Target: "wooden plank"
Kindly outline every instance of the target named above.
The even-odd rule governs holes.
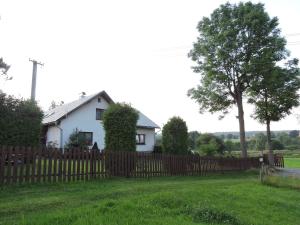
[[[67,152],[67,181],[70,182],[71,180],[71,176],[72,164],[71,166],[72,162],[72,149],[68,149]]]
[[[19,147],[15,147],[13,150],[13,160],[12,158],[13,164],[12,183],[16,184],[18,180],[18,159],[19,151]]]
[[[98,167],[97,172],[97,178],[100,178],[101,174],[101,153],[99,149],[97,152],[97,169]]]
[[[53,150],[52,158],[53,156],[53,168],[52,181],[55,182],[57,181],[57,149],[53,149],[52,152]]]
[[[32,153],[31,158],[32,156],[31,160],[32,159],[31,171],[30,178],[31,182],[30,180],[31,183],[35,183],[36,173],[36,156],[37,150],[36,148],[32,148]]]
[[[42,157],[43,149],[38,149],[37,154],[37,182],[40,183],[41,181],[41,175],[42,167],[41,169],[42,165],[41,166],[42,162]]]
[[[76,156],[76,149],[72,149],[72,181],[75,181],[76,179],[76,161],[77,163]]]
[[[53,166],[53,159],[52,161],[53,155],[53,149],[49,150],[48,151],[48,166],[47,179],[48,177],[47,181],[50,183],[52,180],[52,176],[53,170],[52,172]]]
[[[101,171],[101,177],[106,177],[105,164],[105,155],[103,151],[101,151],[100,154],[100,161],[101,165],[100,163]]]
[[[7,161],[7,165],[6,178],[6,183],[9,184],[11,183],[11,175],[12,177],[11,173],[12,153],[12,147],[10,147],[12,146],[8,147]]]
[[[3,185],[5,182],[4,178],[5,174],[4,175],[5,170],[5,166],[6,152],[6,147],[2,146],[0,146],[0,185]]]
[[[66,181],[67,169],[67,156],[68,152],[65,148],[62,155],[63,156],[62,159],[62,169],[63,167],[62,172],[62,181],[64,182]]]
[[[121,153],[121,166],[122,164],[121,169],[122,173],[120,174],[124,177],[126,177],[126,176],[130,169],[125,163],[125,153],[123,150]]]
[[[90,179],[94,179],[94,158],[93,160],[94,156],[94,150],[90,150],[90,160],[89,158],[90,166],[90,170],[89,175],[90,173]]]
[[[63,171],[62,172],[63,168],[63,154],[61,149],[60,149],[58,150],[57,150],[58,166],[58,177],[57,177],[59,182],[61,182],[62,181]]]
[[[85,172],[85,179],[86,181],[89,180],[89,164],[90,154],[89,150],[86,149],[85,152],[85,165],[86,163]]]
[[[42,170],[42,176],[41,174],[42,178],[41,176],[43,182],[45,183],[47,179],[47,170],[48,172],[47,168],[48,164],[49,153],[49,149],[42,149],[41,155],[42,165],[41,172]]]
[[[80,156],[81,158],[80,150],[78,147],[75,151],[76,163],[76,179],[77,181],[80,180]]]
[[[25,182],[28,183],[30,179],[30,174],[31,158],[31,148],[29,147],[27,147],[25,151],[26,155],[26,160],[25,175]]]
[[[85,164],[85,154],[83,149],[80,149],[81,161],[81,172],[80,176],[81,178],[79,179],[84,180],[84,176],[85,170],[84,168]]]

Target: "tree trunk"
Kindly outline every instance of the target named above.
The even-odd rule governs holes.
[[[241,154],[243,158],[247,158],[247,150],[246,145],[245,130],[244,117],[244,113],[242,99],[242,95],[240,94],[237,98],[238,115],[239,123],[240,140],[241,150]]]
[[[267,147],[266,145],[268,153],[269,164],[270,166],[274,166],[274,156],[271,143],[271,135],[270,126],[270,122],[269,119],[266,123],[267,127]]]

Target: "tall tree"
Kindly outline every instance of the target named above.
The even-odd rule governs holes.
[[[243,102],[244,95],[246,91],[251,85],[251,81],[254,79],[255,71],[261,68],[256,66],[262,63],[261,59],[268,55],[268,63],[279,61],[286,56],[287,52],[285,49],[285,39],[280,36],[280,31],[277,27],[279,22],[277,18],[270,18],[264,9],[264,5],[260,3],[254,4],[250,2],[234,4],[227,3],[214,10],[210,17],[204,17],[199,23],[197,27],[200,34],[192,49],[189,54],[192,60],[196,62],[197,66],[193,67],[194,72],[201,73],[202,77],[199,86],[188,91],[188,95],[199,103],[200,107],[200,112],[208,111],[212,113],[219,112],[223,114],[220,118],[224,116],[233,105],[236,105],[238,109],[238,115],[242,156],[247,158]]]
[[[294,107],[299,106],[299,96],[298,91],[300,88],[300,80],[298,76],[299,75],[298,60],[295,59],[288,62],[285,68],[282,68],[278,66],[272,67],[267,66],[258,75],[255,82],[254,82],[249,90],[250,96],[248,101],[255,105],[254,118],[257,119],[260,123],[266,124],[267,136],[267,142],[266,147],[269,153],[269,161],[271,165],[274,165],[274,158],[271,141],[271,132],[270,125],[271,121],[278,121],[291,113],[291,109]]]

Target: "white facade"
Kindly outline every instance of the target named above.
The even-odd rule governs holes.
[[[101,120],[96,120],[96,109],[107,109],[109,103],[102,96],[100,102],[97,97],[83,104],[75,110],[70,113],[66,113],[66,116],[58,121],[55,122],[48,125],[48,129],[46,135],[46,144],[51,144],[55,143],[58,148],[63,148],[68,141],[70,136],[76,129],[80,132],[92,132],[92,143],[98,142],[97,143],[99,149],[104,149],[105,145],[104,139],[105,133],[102,122]],[[155,128],[153,127],[145,128],[137,127],[137,134],[145,135],[145,144],[137,144],[137,151],[153,151],[154,146],[155,142]],[[143,113],[141,117],[144,117]]]

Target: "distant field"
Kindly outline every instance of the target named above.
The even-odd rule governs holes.
[[[277,154],[283,154],[284,157],[291,158],[300,158],[300,150],[274,150],[274,153]],[[259,156],[261,155],[261,151],[254,151],[248,150],[248,156]],[[241,153],[240,151],[233,151],[229,154],[238,157],[242,154]],[[263,151],[264,155],[265,154],[269,153],[267,151]],[[226,155],[228,155],[227,153]]]
[[[168,225],[208,225],[212,224],[243,225],[296,225],[300,219],[300,198],[299,191],[287,188],[272,187],[260,184],[257,173],[232,173],[220,175],[209,175],[205,177],[166,177],[149,179],[111,179],[85,182],[61,183],[45,185],[35,185],[13,186],[0,188],[0,224],[11,225],[15,224],[28,225],[64,225],[68,224],[81,225]]]
[[[300,168],[300,158],[284,158],[285,167],[288,168]]]

